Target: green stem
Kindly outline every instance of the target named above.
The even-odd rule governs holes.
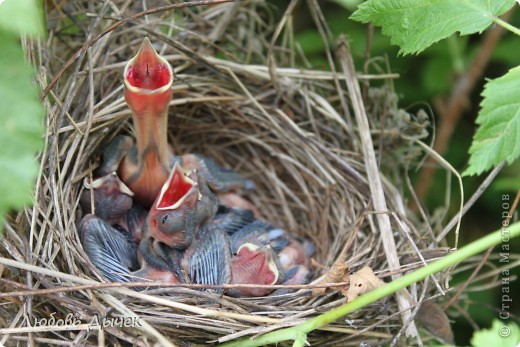
[[[520,29],[512,25],[505,21],[500,18],[494,18],[494,22],[499,25],[508,30],[519,36],[520,36]]]
[[[471,243],[448,255],[422,268],[420,268],[406,275],[379,288],[367,293],[352,301],[306,321],[293,327],[282,329],[267,333],[253,340],[246,338],[222,344],[219,346],[226,347],[231,347],[235,346],[246,347],[260,346],[268,344],[272,344],[288,340],[298,340],[303,334],[307,334],[313,330],[323,326],[378,300],[390,295],[405,287],[424,279],[428,276],[441,271],[502,242],[509,242],[509,240],[520,235],[520,221],[505,228],[501,229]]]

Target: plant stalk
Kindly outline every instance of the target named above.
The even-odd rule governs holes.
[[[520,29],[512,25],[505,21],[500,18],[494,18],[494,22],[499,25],[508,30],[519,36],[520,36]]]

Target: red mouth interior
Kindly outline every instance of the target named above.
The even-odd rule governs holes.
[[[189,192],[193,185],[185,181],[182,172],[179,170],[175,170],[172,178],[168,186],[161,199],[156,206],[159,208],[165,208],[173,205]]]
[[[132,65],[127,68],[127,72],[125,77],[132,86],[139,88],[152,90],[157,89],[168,84],[171,79],[171,73],[169,70],[167,65],[159,61],[156,56],[154,51],[142,51],[136,58]]]

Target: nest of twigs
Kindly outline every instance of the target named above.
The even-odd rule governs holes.
[[[331,54],[338,72],[293,69],[299,57],[291,39],[290,19],[274,24],[271,8],[262,1],[246,1],[158,12],[122,23],[117,21],[142,11],[141,2],[104,2],[77,1],[51,5],[45,10],[50,33],[46,41],[29,44],[43,90],[66,67],[44,100],[47,110],[46,150],[41,155],[41,172],[35,189],[35,206],[9,218],[0,249],[0,256],[14,260],[13,266],[3,270],[3,291],[34,291],[11,298],[0,307],[2,325],[15,329],[2,342],[81,345],[132,343],[143,346],[166,341],[200,343],[226,341],[269,331],[278,326],[290,326],[345,303],[345,298],[333,287],[325,293],[313,296],[312,285],[283,296],[250,299],[232,298],[187,287],[167,287],[141,291],[100,285],[106,281],[87,259],[77,234],[78,204],[84,178],[90,176],[99,163],[101,147],[121,132],[132,135],[131,116],[123,97],[122,68],[147,35],[175,69],[174,96],[170,109],[169,140],[177,153],[199,152],[257,182],[255,190],[246,194],[266,220],[293,233],[311,238],[317,246],[315,261],[323,265],[312,268],[316,285],[335,261],[346,262],[352,272],[369,265],[382,280],[414,268],[419,262],[414,249],[436,249],[434,238],[406,209],[401,186],[391,184],[400,173],[400,163],[392,153],[411,158],[415,148],[399,134],[422,136],[423,127],[395,107],[395,95],[385,86],[392,75],[357,75],[371,101],[366,104],[377,156],[395,177],[382,179],[386,202],[394,229],[393,236],[403,268],[391,270],[388,264],[374,210],[361,137],[355,121],[345,81],[356,77],[341,70],[341,56]],[[387,344],[404,326],[394,298],[370,305],[308,336],[311,345],[359,345],[362,341]],[[139,316],[145,323],[139,326],[107,327],[102,332],[88,328],[93,319]],[[42,319],[64,319],[66,330],[42,324]],[[431,283],[418,285],[416,295],[437,290]],[[380,87],[375,92],[369,88],[372,79]]]

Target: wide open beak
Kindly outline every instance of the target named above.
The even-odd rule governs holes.
[[[145,38],[137,54],[127,62],[124,71],[125,97],[127,102],[135,114],[141,115],[146,112],[151,112],[155,114],[163,113],[166,110],[172,95],[171,88],[173,81],[173,71],[170,64],[154,50],[149,39]]]
[[[196,201],[200,199],[200,195],[197,183],[185,175],[184,174],[178,162],[177,161],[168,179],[162,188],[159,196],[154,207],[158,210],[174,210],[185,204],[193,207]]]

